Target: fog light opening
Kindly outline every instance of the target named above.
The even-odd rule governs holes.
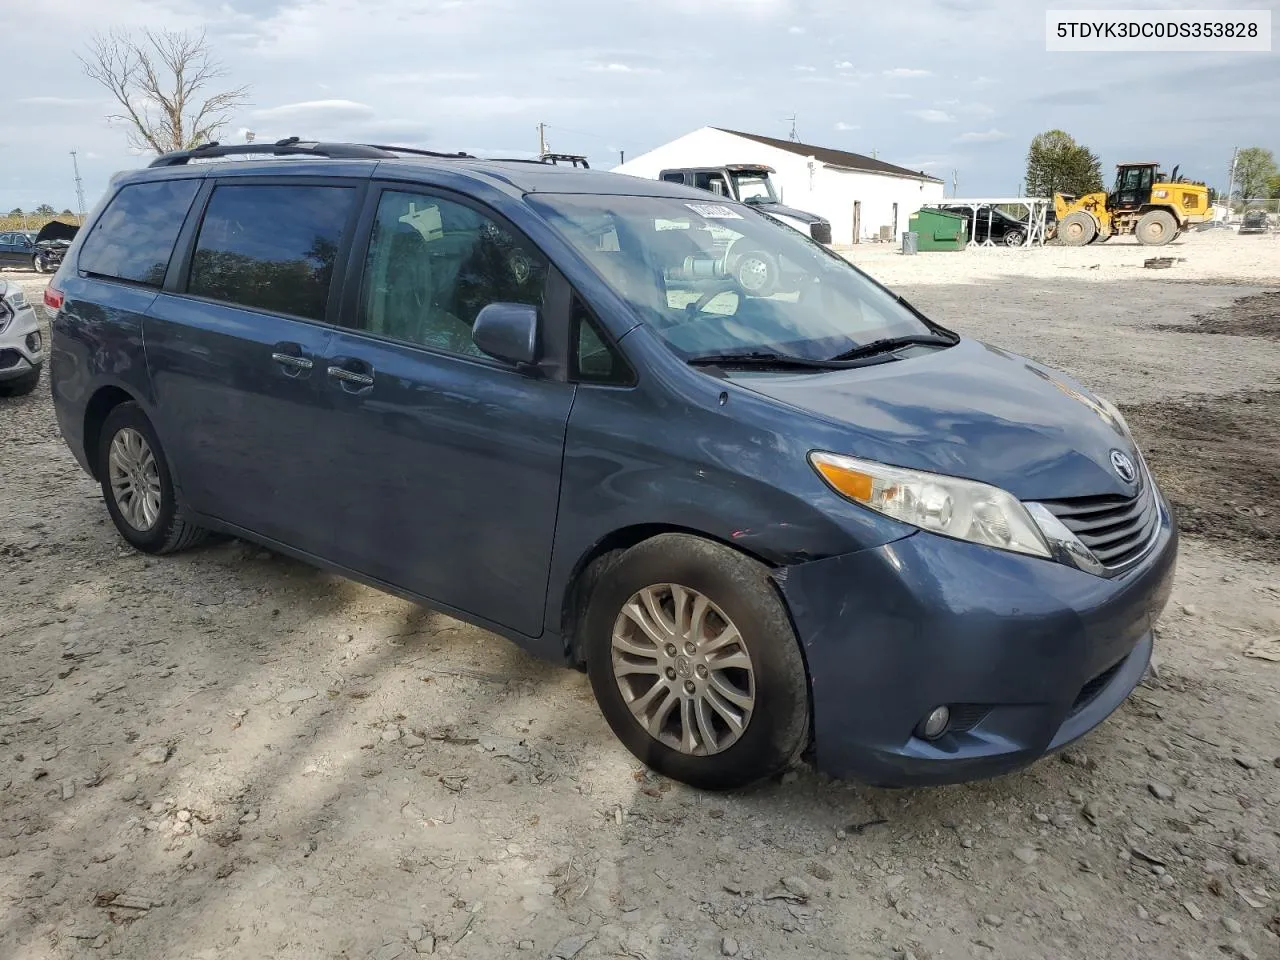
[[[950,708],[944,704],[935,708],[917,725],[916,732],[919,737],[926,740],[935,740],[942,736],[950,725],[951,715]]]

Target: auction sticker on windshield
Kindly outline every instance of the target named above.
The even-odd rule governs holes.
[[[685,206],[707,219],[743,219],[741,215],[725,205],[702,203],[686,203]]]

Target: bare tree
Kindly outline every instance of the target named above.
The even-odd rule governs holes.
[[[127,124],[130,145],[159,153],[189,148],[211,141],[219,130],[229,122],[231,112],[247,103],[248,87],[210,92],[208,88],[227,74],[222,64],[212,56],[204,32],[145,31],[139,36],[115,31],[94,37],[86,55],[79,57],[86,75],[106,88],[124,111],[107,118]]]

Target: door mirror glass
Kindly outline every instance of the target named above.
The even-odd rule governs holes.
[[[531,305],[505,302],[489,303],[480,310],[476,317],[472,331],[473,342],[484,353],[494,358],[517,366],[535,364],[538,360],[538,334],[539,318],[538,307]]]

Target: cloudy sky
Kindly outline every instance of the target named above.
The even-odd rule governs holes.
[[[205,29],[233,84],[249,84],[253,102],[237,114],[223,140],[249,128],[262,140],[294,135],[511,155],[537,152],[537,124],[544,121],[553,150],[587,153],[595,166],[608,166],[705,124],[787,137],[792,115],[805,142],[869,154],[947,179],[957,170],[961,195],[1011,194],[1021,181],[1028,141],[1036,132],[1060,126],[1101,154],[1105,170],[1119,160],[1152,159],[1223,186],[1233,146],[1262,145],[1280,151],[1280,53],[1046,54],[1045,8],[1268,8],[1270,0],[1145,0],[1036,3],[1032,0],[917,0],[873,3],[854,0],[54,0],[50,5],[0,0],[0,36],[5,40],[6,102],[0,109],[0,209],[75,206],[70,150],[77,150],[90,206],[114,171],[144,163],[128,149],[124,130],[105,121],[113,106],[82,72],[76,58],[95,33],[112,28]]]

